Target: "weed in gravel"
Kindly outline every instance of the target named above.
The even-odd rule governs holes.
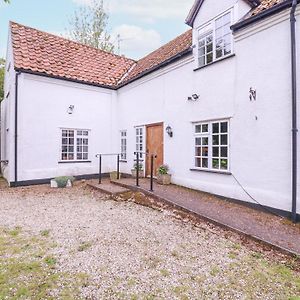
[[[228,255],[229,258],[232,259],[236,259],[238,257],[238,253],[234,251],[230,251]]]
[[[52,256],[47,256],[44,260],[47,265],[53,267],[57,262],[56,258]]]
[[[18,227],[16,227],[13,229],[8,231],[8,234],[12,236],[18,236],[22,229],[23,228],[16,226]]]
[[[215,276],[219,274],[220,272],[220,271],[219,267],[216,266],[212,267],[212,268],[210,272],[210,275],[213,276]]]
[[[41,236],[48,237],[50,234],[50,230],[43,230],[40,232]]]
[[[92,246],[92,243],[88,242],[83,242],[79,245],[78,250],[80,252],[82,252],[86,250]]]
[[[161,269],[160,272],[160,273],[163,277],[167,277],[170,276],[170,272],[169,271],[165,269]]]

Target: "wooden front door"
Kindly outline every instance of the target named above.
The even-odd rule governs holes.
[[[147,133],[146,134],[146,150],[148,154],[146,160],[146,176],[150,176],[151,172],[151,154],[153,154],[157,155],[157,157],[154,161],[154,174],[156,177],[158,167],[163,164],[164,143],[163,140],[163,124],[161,123],[159,124],[148,125],[146,128]]]

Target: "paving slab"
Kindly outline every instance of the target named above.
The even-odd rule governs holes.
[[[150,184],[148,179],[140,179],[140,186],[136,187],[134,178],[126,178],[113,183],[136,191],[140,191],[144,193],[168,204],[196,215],[205,220],[245,235],[286,252],[293,254],[300,255],[300,224],[293,224],[288,219],[268,213],[269,212],[252,208],[225,198],[198,191],[193,190],[174,185],[165,186],[154,183],[154,192],[149,192]]]

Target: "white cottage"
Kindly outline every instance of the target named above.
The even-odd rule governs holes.
[[[158,154],[156,164],[166,163],[171,167],[172,183],[230,198],[270,207],[285,215],[292,215],[294,220],[300,212],[300,198],[296,192],[300,187],[298,179],[297,121],[300,117],[296,110],[300,97],[299,93],[300,63],[300,27],[294,27],[300,15],[299,1],[269,0],[196,0],[186,21],[192,29],[140,60],[136,61],[91,48],[35,29],[11,22],[9,33],[5,82],[5,98],[1,104],[1,165],[3,174],[11,186],[45,183],[55,176],[72,175],[82,178],[90,178],[98,175],[98,160],[95,156],[100,153],[121,153],[121,172],[129,174],[134,162],[134,152],[138,150]],[[104,172],[113,171],[115,163],[114,158],[106,157],[103,161]],[[150,172],[148,158],[143,157],[146,174]]]

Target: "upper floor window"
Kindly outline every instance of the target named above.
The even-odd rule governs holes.
[[[214,19],[211,23],[207,25],[203,28],[199,30],[198,43],[198,67],[204,66],[224,57],[231,54],[233,52],[232,45],[232,33],[230,28],[231,24],[232,12],[230,11],[221,16]]]

